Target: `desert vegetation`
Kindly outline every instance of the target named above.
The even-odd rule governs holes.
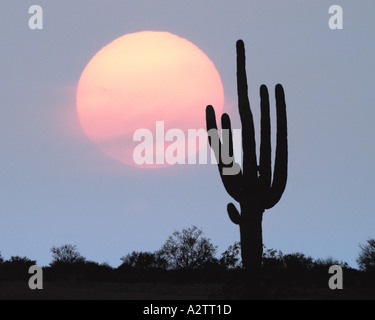
[[[168,292],[168,298],[179,297],[184,288],[196,286],[196,291],[191,292],[184,298],[242,299],[244,292],[243,274],[245,271],[242,264],[240,243],[236,242],[219,254],[217,248],[199,227],[193,226],[172,233],[157,251],[152,252],[132,251],[119,258],[121,263],[117,268],[104,263],[98,263],[83,257],[75,245],[68,244],[51,248],[52,259],[49,265],[43,267],[43,279],[45,283],[44,293],[48,298],[48,289],[63,284],[68,297],[82,286],[87,286],[86,294],[90,291],[91,285],[95,285],[95,292],[99,293],[102,286],[106,288],[117,288],[112,294],[123,297],[123,293],[119,288],[126,285],[127,298],[131,298],[136,289],[136,298],[150,297],[150,289],[153,293],[151,298],[163,298],[163,291],[158,291],[159,286]],[[263,251],[258,298],[281,299],[308,298],[375,298],[375,241],[371,238],[367,243],[359,245],[358,269],[354,269],[346,263],[333,258],[315,259],[300,252],[286,254],[281,251],[264,247]],[[13,256],[6,260],[0,255],[0,286],[11,288],[13,283],[16,287],[23,283],[22,290],[27,291],[27,282],[30,276],[28,269],[38,262],[25,257]],[[341,292],[330,290],[328,286],[329,275],[328,270],[331,265],[339,265],[344,271],[344,288]],[[7,298],[3,290],[0,297]],[[13,296],[18,294],[13,291]]]

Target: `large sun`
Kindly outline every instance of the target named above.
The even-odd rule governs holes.
[[[134,162],[133,151],[139,142],[133,140],[134,131],[143,128],[155,133],[156,121],[164,121],[164,131],[174,128],[179,129],[186,133],[188,129],[196,129],[205,128],[205,107],[209,104],[213,105],[220,115],[224,102],[223,86],[219,74],[211,60],[199,48],[189,41],[167,32],[144,31],[125,35],[115,40],[104,47],[92,58],[83,71],[78,84],[76,101],[79,120],[86,135],[108,156],[129,165],[139,166]],[[154,164],[142,166],[158,167]]]

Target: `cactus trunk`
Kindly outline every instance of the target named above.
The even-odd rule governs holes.
[[[246,271],[253,273],[258,275],[261,268],[262,256],[263,250],[262,227],[262,223],[263,213],[261,212],[256,213],[251,210],[247,209],[242,209],[241,220],[239,225],[240,229],[241,250],[242,264]]]

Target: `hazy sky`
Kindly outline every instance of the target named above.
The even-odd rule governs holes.
[[[263,83],[269,86],[272,112],[274,108],[273,91],[276,83],[282,83],[286,93],[290,154],[288,184],[281,201],[264,215],[263,235],[266,248],[279,249],[286,253],[299,251],[316,258],[332,257],[357,267],[355,260],[359,251],[358,245],[375,236],[374,188],[375,174],[375,95],[374,84],[375,66],[374,17],[375,5],[373,1],[258,1],[129,1],[109,0],[23,1],[3,0],[0,12],[0,71],[0,191],[0,251],[5,258],[15,255],[27,256],[46,266],[51,260],[50,247],[69,243],[77,245],[81,254],[89,259],[118,266],[121,257],[132,251],[153,251],[159,249],[171,232],[193,225],[199,226],[218,248],[219,254],[239,238],[239,230],[229,219],[226,212],[227,203],[233,201],[225,191],[215,165],[180,165],[160,170],[144,170],[126,166],[107,157],[86,137],[80,126],[75,107],[76,88],[83,69],[97,51],[110,42],[125,34],[144,30],[167,31],[189,40],[203,50],[216,66],[224,85],[225,109],[238,125],[235,68],[235,41],[242,38],[246,45],[250,97],[257,131],[259,127],[259,86]],[[28,9],[33,4],[41,5],[44,13],[44,30],[30,30]],[[330,30],[328,7],[334,4],[342,6],[344,18],[343,30]]]

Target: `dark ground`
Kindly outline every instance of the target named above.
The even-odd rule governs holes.
[[[114,300],[244,300],[244,271],[240,269],[229,270],[215,267],[210,269],[194,270],[138,270],[126,268],[113,269],[109,267],[86,262],[81,264],[63,265],[43,268],[43,290],[31,290],[28,285],[31,276],[28,272],[28,266],[21,263],[9,264],[9,268],[3,267],[0,273],[0,300]],[[327,267],[316,267],[309,270],[298,265],[290,268],[276,268],[263,269],[259,277],[260,287],[256,294],[256,299],[283,300],[375,300],[375,273],[368,273],[348,268],[343,268],[343,290],[330,290],[328,283],[332,275],[327,272]]]
[[[33,290],[29,289],[27,281],[4,281],[0,282],[0,300],[242,300],[241,291],[241,286],[237,284],[206,282],[180,283],[160,282],[133,282],[129,283],[125,282],[103,281],[82,281],[68,280],[48,281],[44,282],[42,290]],[[291,282],[290,285],[271,285],[266,288],[267,295],[260,297],[260,299],[283,300],[375,300],[375,291],[374,286],[369,286],[363,287],[360,283],[344,285],[343,290],[333,290],[329,289],[328,284],[324,287],[316,284],[309,284],[305,286]]]

